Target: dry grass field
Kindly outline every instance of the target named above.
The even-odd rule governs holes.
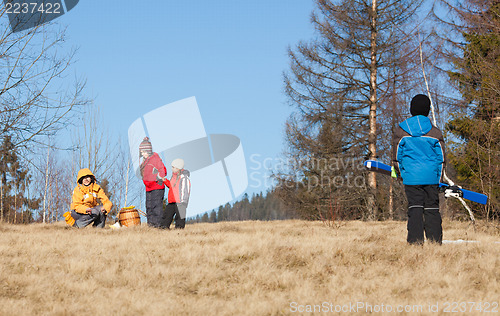
[[[119,230],[89,228],[80,230],[68,227],[64,224],[15,226],[0,223],[0,315],[278,315],[322,313],[334,313],[362,315],[372,311],[404,315],[409,314],[438,315],[446,313],[479,315],[499,313],[500,278],[500,229],[480,223],[475,231],[468,223],[444,222],[444,233],[447,240],[476,240],[476,243],[412,246],[406,245],[406,222],[345,222],[332,229],[321,222],[279,221],[274,222],[230,222],[188,225],[184,231],[159,231],[145,226]]]

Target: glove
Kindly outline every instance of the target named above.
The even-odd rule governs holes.
[[[463,197],[463,193],[460,186],[449,186],[444,190],[445,196],[446,198],[453,197],[457,198],[462,197]]]
[[[391,169],[391,177],[396,178],[397,178],[397,175],[396,170],[394,166],[392,166]]]
[[[164,178],[163,178],[158,174],[156,174],[157,178],[157,181],[156,181],[158,185],[162,185],[164,180]]]

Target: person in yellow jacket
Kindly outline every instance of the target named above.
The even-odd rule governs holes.
[[[106,217],[112,206],[112,202],[108,198],[101,187],[96,182],[95,176],[93,174],[87,167],[78,171],[77,180],[78,184],[75,188],[73,192],[71,207],[71,216],[74,218],[75,222],[74,226],[80,228],[86,227],[92,223],[96,227],[103,228],[105,225]]]

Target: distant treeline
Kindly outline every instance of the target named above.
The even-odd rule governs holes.
[[[285,206],[279,199],[274,191],[270,191],[265,194],[263,193],[254,194],[249,198],[248,194],[244,194],[241,200],[232,205],[228,203],[213,210],[187,219],[187,223],[211,222],[212,223],[224,221],[264,220],[262,221],[275,220],[281,220],[297,218],[297,216],[293,210]]]

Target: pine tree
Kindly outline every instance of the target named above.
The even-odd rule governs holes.
[[[201,218],[201,222],[206,223],[204,222],[209,222],[209,218],[207,213],[204,213]]]
[[[14,223],[28,223],[33,221],[32,211],[39,207],[40,200],[25,196],[31,181],[27,168],[22,164],[15,147],[11,140],[10,136],[4,136],[0,149],[0,167],[1,191],[0,198],[1,202],[0,215],[1,220]]]
[[[221,206],[219,206],[217,213],[217,222],[225,221],[224,212],[224,208],[221,204]]]
[[[463,99],[458,103],[458,109],[446,126],[447,130],[460,140],[451,144],[452,149],[449,154],[449,160],[455,168],[457,172],[458,181],[469,189],[485,193],[489,196],[489,203],[483,210],[483,217],[489,218],[500,215],[500,118],[500,2],[492,0],[482,1],[469,0],[461,6],[454,8],[462,21],[461,29],[465,43],[459,46],[463,54],[458,58],[454,57],[448,59],[454,63],[456,70],[449,73],[451,79],[456,85]]]
[[[215,210],[213,210],[210,212],[209,221],[209,222],[214,223],[218,222],[217,221],[217,216]]]

